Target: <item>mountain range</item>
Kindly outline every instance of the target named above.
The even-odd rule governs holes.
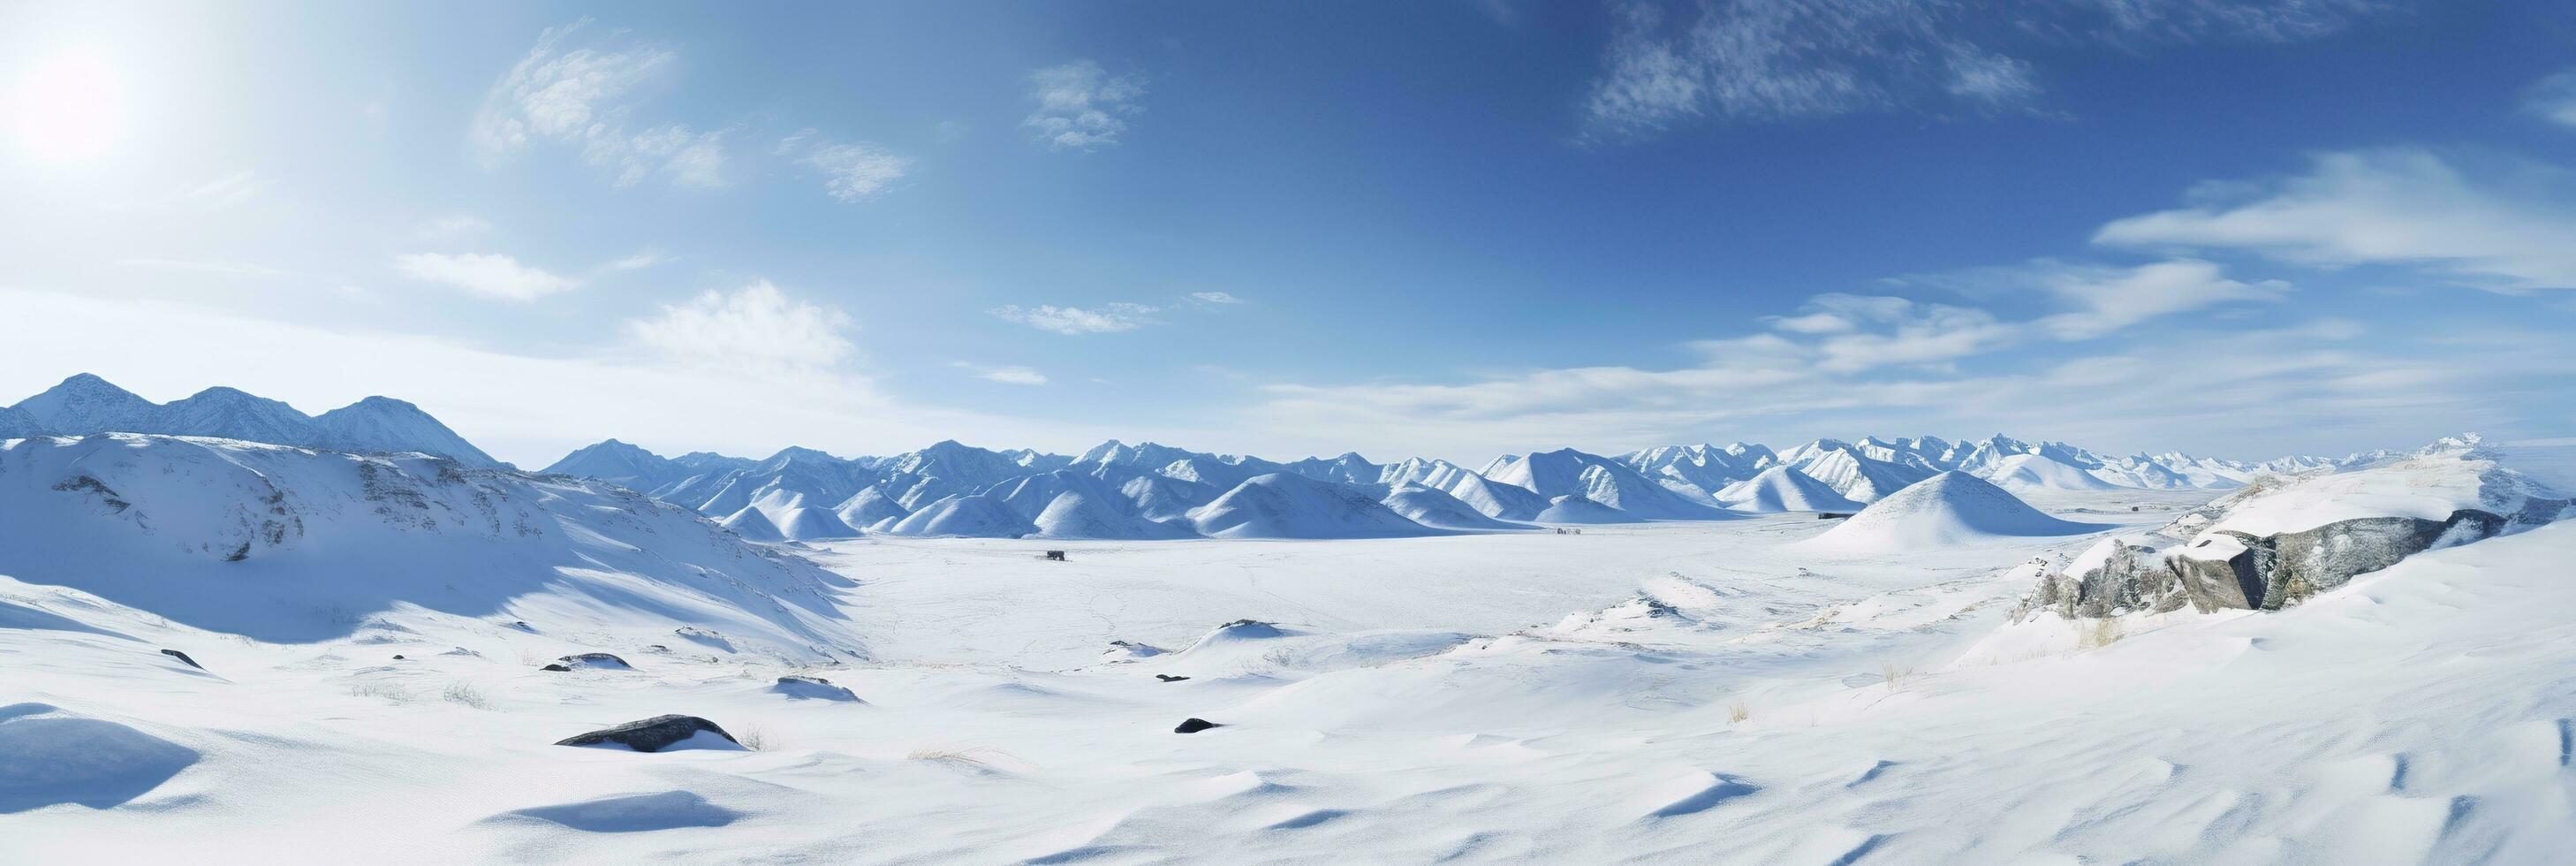
[[[412,403],[376,395],[311,417],[285,403],[226,387],[213,387],[168,404],[156,404],[92,374],[82,373],[0,411],[0,440],[41,435],[78,436],[111,432],[213,437],[354,453],[425,453],[480,467],[503,466]]]
[[[1153,539],[1199,537],[1364,537],[1526,529],[1532,525],[1728,519],[1768,511],[1851,511],[1945,472],[1964,472],[2019,495],[2053,491],[2234,489],[2263,474],[2292,474],[2339,463],[2307,456],[2250,464],[2170,453],[2110,457],[2060,442],[2028,442],[1999,435],[1977,440],[1909,438],[1820,439],[1784,449],[1746,443],[1665,446],[1612,456],[1567,449],[1502,456],[1478,471],[1435,458],[1380,464],[1354,453],[1286,462],[1111,440],[1075,456],[974,447],[952,440],[893,456],[846,458],[795,446],[758,460],[699,451],[668,458],[614,438],[579,449],[541,471],[615,484],[697,512],[755,540],[819,540],[863,535]],[[413,404],[378,396],[313,417],[280,402],[221,387],[158,405],[84,373],[0,412],[0,438],[124,432],[213,437],[358,453],[424,453],[478,466],[502,466]]]

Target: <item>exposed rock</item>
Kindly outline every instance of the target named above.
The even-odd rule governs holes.
[[[614,669],[632,669],[631,665],[618,656],[602,652],[593,652],[559,657],[559,662],[569,666]]]
[[[174,658],[194,668],[202,670],[204,668],[184,652],[171,649],[161,649],[160,653]]]
[[[558,746],[589,746],[622,745],[639,752],[655,752],[692,739],[702,732],[710,733],[739,747],[739,742],[715,723],[699,717],[680,715],[663,715],[574,736],[557,742]]]
[[[770,691],[792,699],[805,700],[809,699],[848,702],[859,702],[857,696],[847,688],[831,684],[828,679],[808,676],[789,675],[779,677]]]
[[[1156,678],[1163,682],[1172,682],[1185,681],[1192,678],[1188,676],[1180,676],[1165,674],[1155,674]]]
[[[1194,733],[1223,726],[1219,724],[1193,717],[1185,720],[1174,729],[1174,733],[1187,734]]]
[[[550,672],[568,672],[573,669],[563,664],[555,663],[551,663],[541,667],[540,670]]]
[[[2467,543],[2500,534],[2510,522],[2503,516],[2479,510],[2460,510],[2443,522],[2409,517],[2365,518],[2341,521],[2306,530],[2259,537],[2218,529],[2173,557],[2170,562],[2195,607],[2201,610],[2242,609],[2274,610],[2347,584],[2354,576],[2386,568],[2408,556],[2436,547]]]

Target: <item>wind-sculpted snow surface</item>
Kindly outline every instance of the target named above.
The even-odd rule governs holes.
[[[370,457],[231,441],[102,433],[84,438],[30,438],[0,447],[0,571],[28,582],[73,587],[199,627],[269,640],[302,641],[348,634],[374,615],[409,606],[464,616],[496,616],[613,629],[631,626],[661,632],[680,622],[758,636],[779,651],[814,656],[858,643],[841,626],[828,594],[848,582],[791,556],[750,545],[687,510],[598,483],[467,466],[434,457]],[[659,617],[629,624],[599,608],[641,609]]]

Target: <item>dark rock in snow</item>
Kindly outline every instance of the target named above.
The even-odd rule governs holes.
[[[739,742],[715,723],[699,717],[680,715],[663,715],[574,736],[557,742],[558,746],[588,746],[623,745],[640,752],[655,752],[692,738],[702,731],[712,733],[738,746]]]
[[[174,658],[193,668],[203,670],[203,667],[184,652],[170,649],[161,649],[160,653]]]
[[[2408,517],[2364,518],[2337,522],[2307,530],[2259,537],[2223,530],[2178,553],[2170,561],[2193,605],[2200,610],[2243,609],[2275,610],[2347,583],[2356,575],[2384,569],[2413,554],[2441,545],[2466,543],[2500,534],[2508,524],[2506,516],[2465,508],[2440,521]]]
[[[1195,733],[1221,726],[1220,724],[1193,717],[1185,720],[1174,729],[1174,733],[1186,734]]]
[[[1155,674],[1157,679],[1164,682],[1172,682],[1185,681],[1191,679],[1191,677],[1185,676],[1179,676],[1164,674]]]
[[[550,672],[568,672],[573,669],[563,664],[555,663],[551,663],[541,667],[540,670]]]
[[[405,660],[405,656],[401,654],[396,654],[392,656],[392,660]]]
[[[779,677],[770,691],[794,699],[804,700],[813,699],[847,702],[860,702],[856,695],[847,688],[831,684],[828,679],[809,676],[790,675]]]
[[[581,667],[591,667],[617,669],[631,669],[632,666],[616,655],[602,652],[594,652],[563,656],[557,660],[563,664]]]

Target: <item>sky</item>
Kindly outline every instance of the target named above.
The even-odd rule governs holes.
[[[4,4],[0,17],[0,403],[87,370],[162,402],[226,384],[319,412],[376,393],[414,401],[496,456],[532,467],[609,436],[661,451],[896,453],[942,439],[1073,453],[1109,437],[1279,458],[1347,452],[1460,460],[1569,446],[1606,453],[1668,443],[2004,433],[2121,452],[2178,450],[2242,459],[2403,446],[2470,429],[2504,440],[2576,436],[2576,8],[2560,2],[2185,0],[1551,2],[816,4]]]

